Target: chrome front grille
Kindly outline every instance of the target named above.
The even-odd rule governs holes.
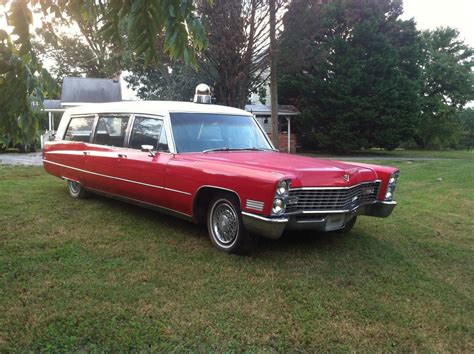
[[[319,188],[290,190],[286,211],[288,213],[307,211],[331,211],[352,210],[361,205],[368,204],[375,202],[380,186],[380,181],[362,183],[352,187],[346,188],[327,188],[323,187]]]

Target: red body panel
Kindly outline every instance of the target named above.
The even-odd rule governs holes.
[[[291,179],[291,188],[306,187],[345,187],[367,181],[382,180],[378,198],[382,200],[390,175],[398,170],[394,168],[319,159],[270,151],[220,152],[177,154],[157,153],[155,157],[150,157],[147,152],[132,149],[109,147],[79,142],[70,142],[58,141],[45,144],[44,154],[44,166],[47,172],[59,177],[78,181],[87,188],[98,190],[170,209],[189,216],[193,216],[193,202],[199,190],[208,186],[234,191],[240,199],[242,210],[264,215],[271,215],[271,206],[277,183],[283,179]],[[263,211],[247,210],[246,199],[265,202]],[[342,177],[349,175],[349,182]]]

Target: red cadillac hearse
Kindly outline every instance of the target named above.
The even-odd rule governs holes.
[[[248,251],[254,244],[257,235],[277,239],[287,230],[351,231],[359,214],[387,218],[395,207],[394,192],[399,172],[396,168],[325,160],[277,152],[264,132],[251,114],[240,109],[208,104],[211,98],[204,92],[198,92],[194,100],[201,103],[148,101],[92,104],[70,109],[64,113],[54,141],[45,144],[43,160],[45,171],[67,181],[70,195],[75,198],[84,198],[91,192],[101,194],[175,215],[197,223],[207,223],[211,242],[220,250],[236,253]]]

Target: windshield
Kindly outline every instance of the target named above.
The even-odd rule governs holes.
[[[263,133],[259,128],[252,116],[242,116],[218,114],[194,113],[172,113],[170,116],[176,148],[178,153],[189,152],[198,152],[240,150],[273,150]]]

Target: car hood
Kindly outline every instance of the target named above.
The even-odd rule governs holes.
[[[227,165],[240,166],[246,169],[254,170],[257,175],[259,171],[272,172],[278,174],[278,178],[292,178],[292,187],[311,186],[348,186],[377,179],[377,175],[373,168],[366,166],[338,161],[322,159],[291,154],[267,151],[248,151],[242,152],[229,151],[225,152],[212,152],[196,154],[192,154],[197,161]]]

